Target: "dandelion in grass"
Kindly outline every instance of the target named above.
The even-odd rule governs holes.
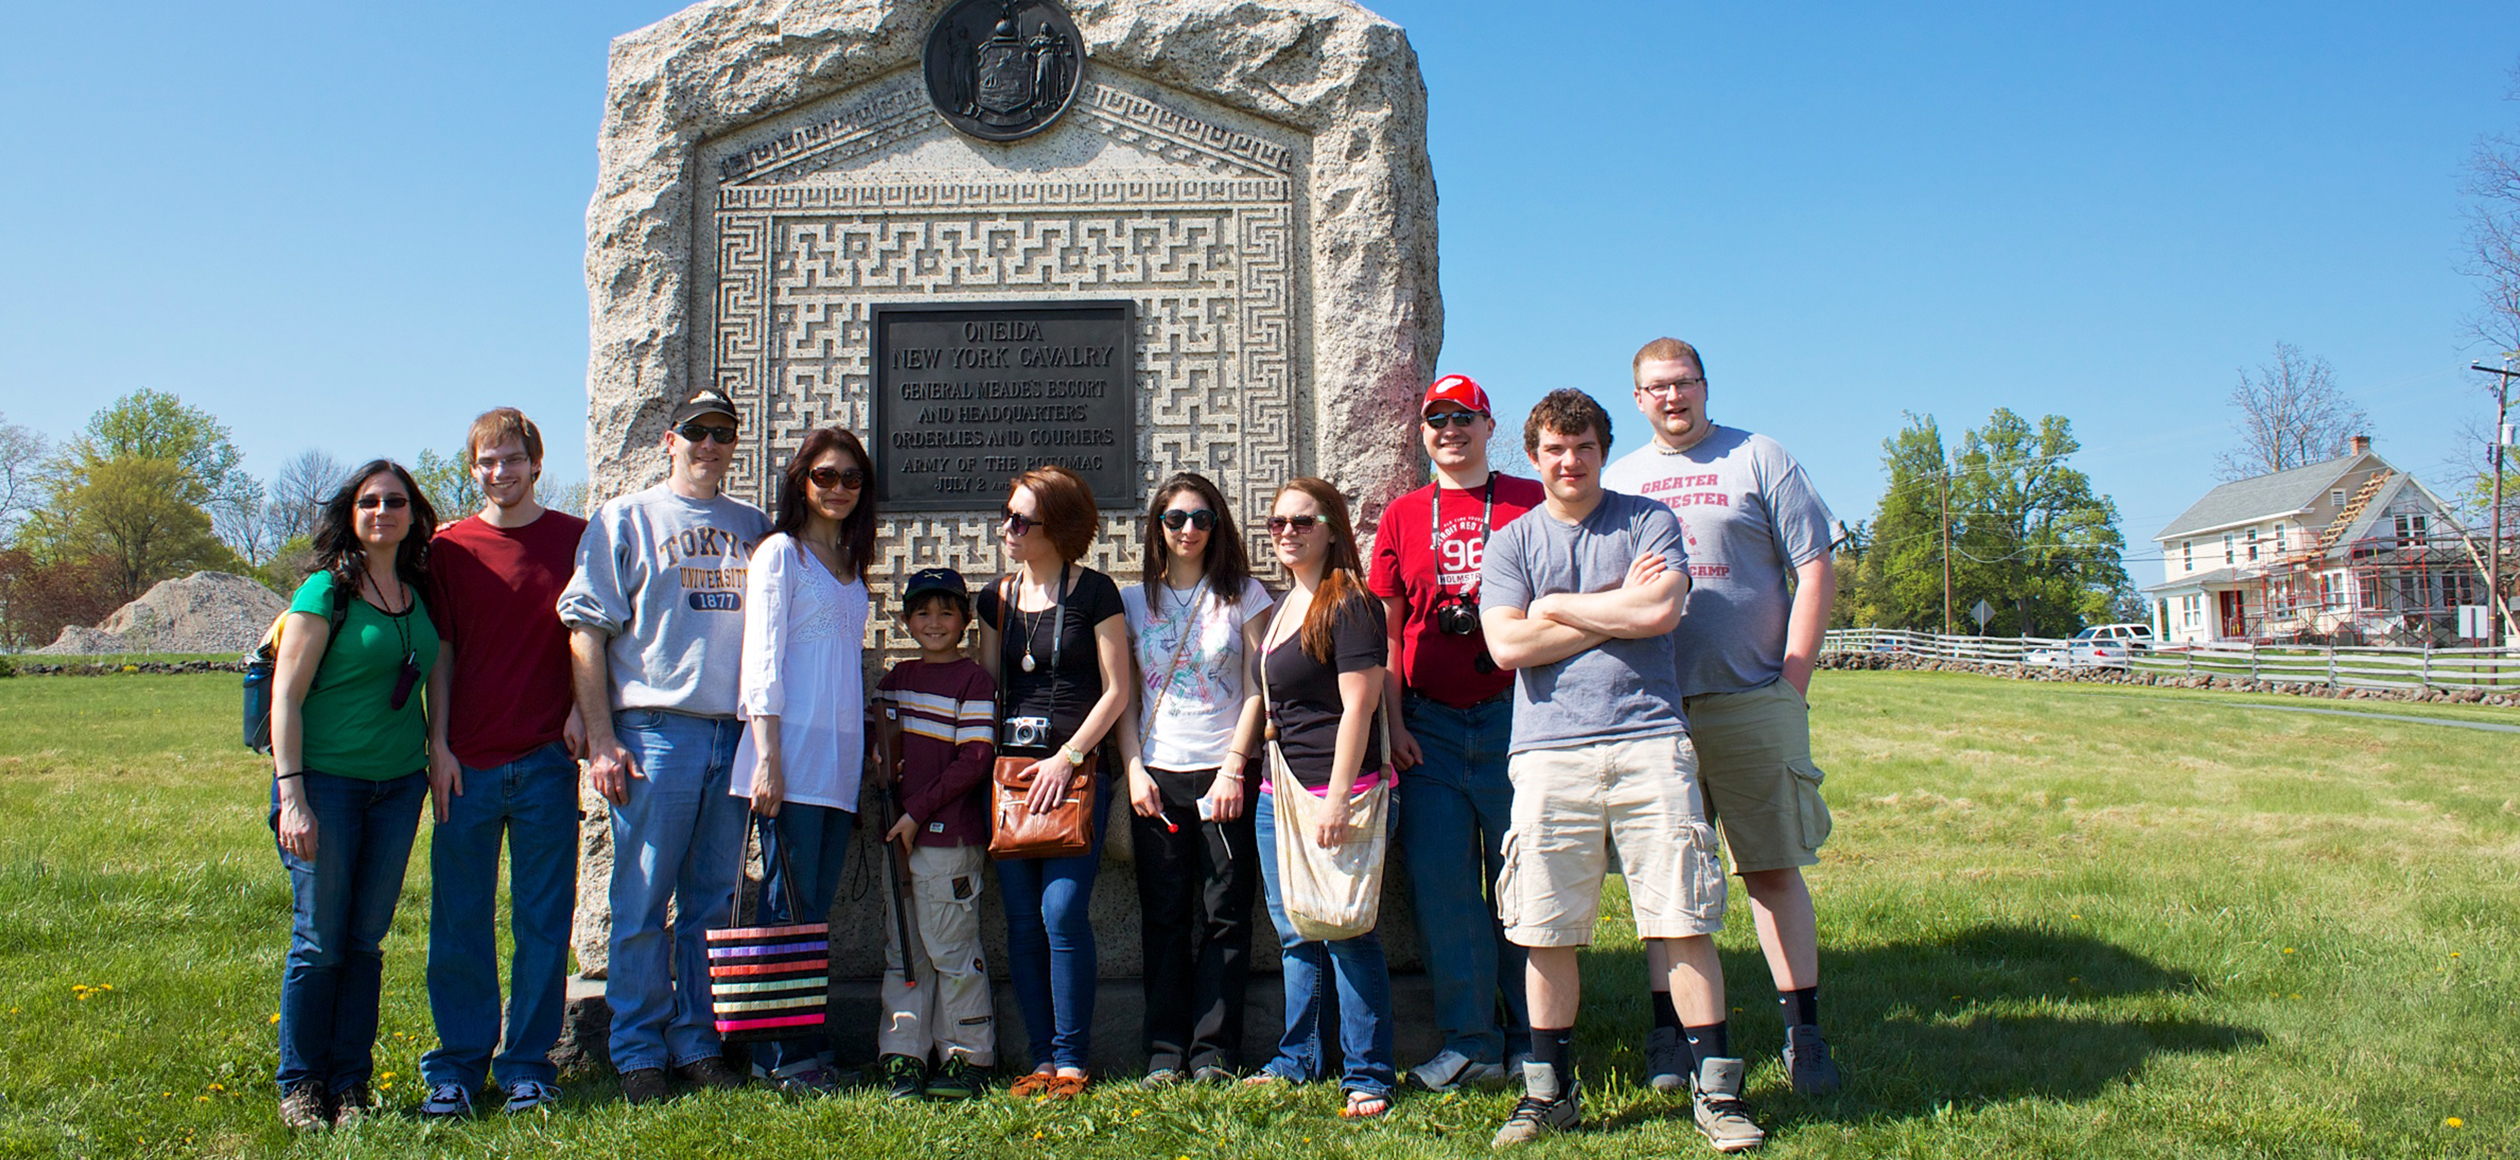
[[[2289,955],[2296,953],[2295,948],[2291,947],[2283,947],[2281,953]]]
[[[2451,1116],[2444,1119],[2444,1126],[2454,1129],[2464,1127],[2464,1122],[2461,1117]]]
[[[281,1014],[276,1012],[269,1016],[268,1021],[271,1025],[275,1025],[281,1021]]]

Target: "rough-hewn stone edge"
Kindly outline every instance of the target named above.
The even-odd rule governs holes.
[[[1293,127],[1316,137],[1308,189],[1311,287],[1305,295],[1313,462],[1373,510],[1415,481],[1415,442],[1391,435],[1390,415],[1404,413],[1434,367],[1443,328],[1437,273],[1435,189],[1422,135],[1426,91],[1401,28],[1342,0],[1201,0],[1193,4],[1108,0],[1068,5],[1095,60]],[[691,288],[682,275],[692,245],[698,142],[786,108],[876,79],[912,61],[943,0],[903,5],[833,0],[728,0],[700,4],[613,42],[597,185],[588,213],[587,273],[590,301],[588,455],[596,495],[613,496],[661,479],[663,457],[647,450],[661,434],[670,399],[688,390]],[[1391,228],[1348,228],[1388,220]]]

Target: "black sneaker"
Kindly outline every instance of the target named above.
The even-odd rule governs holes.
[[[322,1083],[314,1080],[299,1080],[284,1088],[277,1113],[285,1125],[295,1131],[312,1131],[330,1127],[332,1120],[331,1109]]]
[[[961,1055],[953,1055],[948,1057],[927,1082],[925,1093],[928,1097],[943,1100],[957,1100],[978,1098],[987,1091],[987,1082],[982,1070]]]
[[[890,1097],[899,1100],[913,1100],[921,1098],[925,1094],[927,1085],[926,1067],[921,1060],[905,1055],[895,1054],[883,1057],[881,1065]]]
[[[1646,1046],[1646,1073],[1648,1086],[1655,1091],[1670,1092],[1683,1090],[1691,1063],[1691,1057],[1680,1031],[1675,1028],[1657,1027],[1649,1030]]]
[[[747,1081],[745,1076],[726,1063],[721,1056],[709,1056],[678,1067],[674,1070],[684,1080],[699,1088],[717,1090],[731,1090],[743,1087]]]
[[[626,1102],[634,1106],[658,1103],[666,1099],[670,1093],[664,1071],[658,1068],[641,1068],[622,1073],[620,1077],[620,1089]]]
[[[1545,1100],[1527,1095],[1521,1098],[1505,1122],[1491,1140],[1491,1148],[1502,1148],[1532,1142],[1547,1134],[1572,1130],[1580,1126],[1581,1118],[1578,1094],[1571,1092],[1559,1099]]]
[[[1781,1053],[1794,1091],[1803,1096],[1820,1096],[1836,1091],[1841,1085],[1841,1077],[1820,1029],[1815,1025],[1799,1025],[1787,1028],[1787,1039]]]

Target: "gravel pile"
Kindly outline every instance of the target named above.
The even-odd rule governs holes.
[[[139,599],[121,607],[96,628],[65,627],[56,642],[34,652],[52,655],[105,654],[131,652],[188,653],[236,653],[251,650],[286,605],[286,600],[252,578],[207,571],[157,584]]]

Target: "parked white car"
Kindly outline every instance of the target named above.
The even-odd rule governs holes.
[[[2126,668],[2132,655],[2149,651],[2154,641],[2151,626],[2144,624],[2111,624],[2086,627],[2063,645],[2031,650],[2024,654],[2023,663],[2033,667],[2097,667]]]

